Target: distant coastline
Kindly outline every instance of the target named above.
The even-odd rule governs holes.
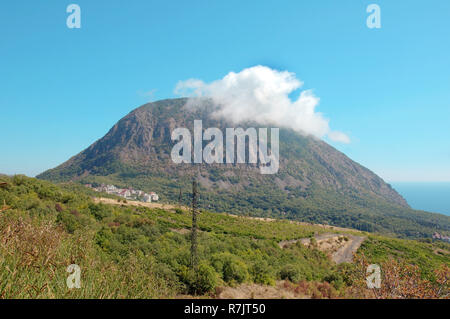
[[[450,216],[450,182],[392,182],[391,184],[407,201],[410,206],[415,209],[444,214]]]

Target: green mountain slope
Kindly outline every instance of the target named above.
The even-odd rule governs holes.
[[[308,237],[325,232],[334,232],[349,236],[349,231],[328,229],[315,225],[300,225],[283,220],[265,221],[202,211],[198,217],[200,231],[198,236],[199,272],[195,277],[190,270],[190,241],[191,213],[181,210],[166,210],[132,206],[95,204],[86,190],[73,183],[57,185],[23,176],[8,177],[0,175],[0,183],[8,183],[0,188],[0,201],[10,207],[0,213],[0,298],[155,298],[172,297],[188,293],[206,294],[212,298],[216,287],[256,284],[271,285],[280,280],[289,280],[283,289],[296,288],[304,296],[324,297],[355,296],[352,288],[361,280],[365,283],[366,271],[360,272],[355,264],[334,264],[323,251],[297,243],[281,249],[278,243],[283,240],[291,240]],[[435,287],[435,271],[450,264],[450,245],[439,242],[428,243],[357,233],[368,237],[358,251],[359,255],[367,255],[369,263],[382,263],[392,257],[399,261],[418,266],[422,276],[432,283],[433,291],[440,290],[443,297],[449,286]],[[81,271],[81,289],[68,289],[66,285],[66,267],[71,264],[77,264]]]
[[[408,237],[430,237],[434,231],[450,232],[450,217],[411,210],[405,200],[388,184],[379,177],[321,140],[299,134],[291,130],[280,129],[280,169],[276,175],[262,175],[255,165],[238,164],[234,165],[174,164],[169,156],[174,142],[170,138],[173,128],[186,127],[193,133],[193,120],[202,119],[204,128],[217,127],[223,129],[235,126],[221,119],[211,118],[211,112],[216,106],[212,104],[195,108],[185,108],[186,99],[170,99],[147,104],[136,109],[122,119],[102,138],[80,153],[59,166],[41,174],[38,178],[59,182],[68,180],[93,183],[110,183],[120,186],[132,186],[141,190],[158,192],[163,201],[178,201],[180,187],[186,193],[193,177],[197,178],[201,186],[202,195],[200,205],[213,211],[269,217],[280,217],[304,221],[329,224]],[[241,127],[262,127],[254,123],[243,123]],[[183,201],[187,203],[189,199],[185,194]]]

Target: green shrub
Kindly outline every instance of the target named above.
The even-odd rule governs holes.
[[[254,263],[250,270],[250,273],[254,282],[256,283],[268,285],[272,285],[275,283],[275,279],[271,271],[272,268],[268,265],[267,261],[263,260],[261,260]]]
[[[179,280],[178,279],[174,271],[166,264],[160,263],[156,263],[153,267],[152,271],[157,278],[161,278],[169,282],[176,282]]]
[[[292,282],[297,282],[301,280],[301,274],[298,268],[291,264],[287,264],[289,265],[285,265],[280,271],[280,275],[279,273],[281,279],[288,280]]]
[[[181,266],[179,273],[180,278],[186,285],[189,294],[204,294],[210,292],[218,285],[219,281],[219,277],[217,273],[214,268],[209,265],[205,263],[200,263],[197,273],[185,266]]]
[[[241,283],[247,280],[249,275],[248,273],[247,266],[240,260],[236,258],[229,260],[228,262],[224,264],[223,273],[223,277],[226,282],[234,282]]]
[[[248,270],[246,264],[236,256],[229,253],[221,253],[213,257],[213,265],[216,270],[220,273],[222,273],[222,277],[225,282],[230,283],[241,283],[247,280],[249,276]]]
[[[218,275],[215,271],[214,268],[206,264],[203,263],[199,265],[198,269],[198,273],[196,283],[196,292],[201,294],[204,293],[212,291],[216,286],[218,283]]]
[[[91,213],[96,219],[100,221],[107,217],[111,215],[111,212],[110,207],[107,206],[102,204],[98,204],[90,203],[89,205],[89,209]]]
[[[67,232],[72,234],[74,233],[76,229],[80,228],[80,224],[75,216],[69,213],[63,211],[59,213],[58,213],[56,222],[62,225],[67,231]]]

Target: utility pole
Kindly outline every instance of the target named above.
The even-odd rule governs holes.
[[[182,198],[182,190],[180,186],[179,193],[178,204],[181,208]]]
[[[195,179],[192,184],[193,193],[192,198],[192,219],[191,240],[191,266],[194,271],[197,272],[198,263],[197,244],[197,213],[198,215],[197,208],[197,183]]]

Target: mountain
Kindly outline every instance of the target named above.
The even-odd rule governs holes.
[[[175,164],[169,155],[175,142],[171,141],[171,132],[178,127],[188,128],[192,134],[194,120],[203,120],[203,128],[218,127],[225,133],[225,128],[237,126],[212,116],[212,111],[218,107],[209,100],[199,100],[198,107],[186,106],[187,98],[163,100],[146,104],[134,110],[113,126],[105,136],[80,153],[59,166],[40,174],[38,178],[59,182],[72,180],[84,183],[110,183],[123,187],[130,186],[147,191],[154,191],[160,194],[160,198],[167,201],[178,201],[180,189],[182,190],[182,201],[188,204],[191,179],[196,177],[200,184],[200,206],[211,211],[228,212],[256,216],[277,217],[356,228],[361,230],[379,232],[408,237],[430,237],[435,230],[450,231],[450,217],[442,215],[412,210],[401,196],[388,184],[368,169],[355,162],[326,143],[316,138],[300,134],[289,129],[280,129],[279,146],[280,161],[278,174],[264,175],[256,164]],[[254,123],[241,123],[239,127],[265,127]]]

